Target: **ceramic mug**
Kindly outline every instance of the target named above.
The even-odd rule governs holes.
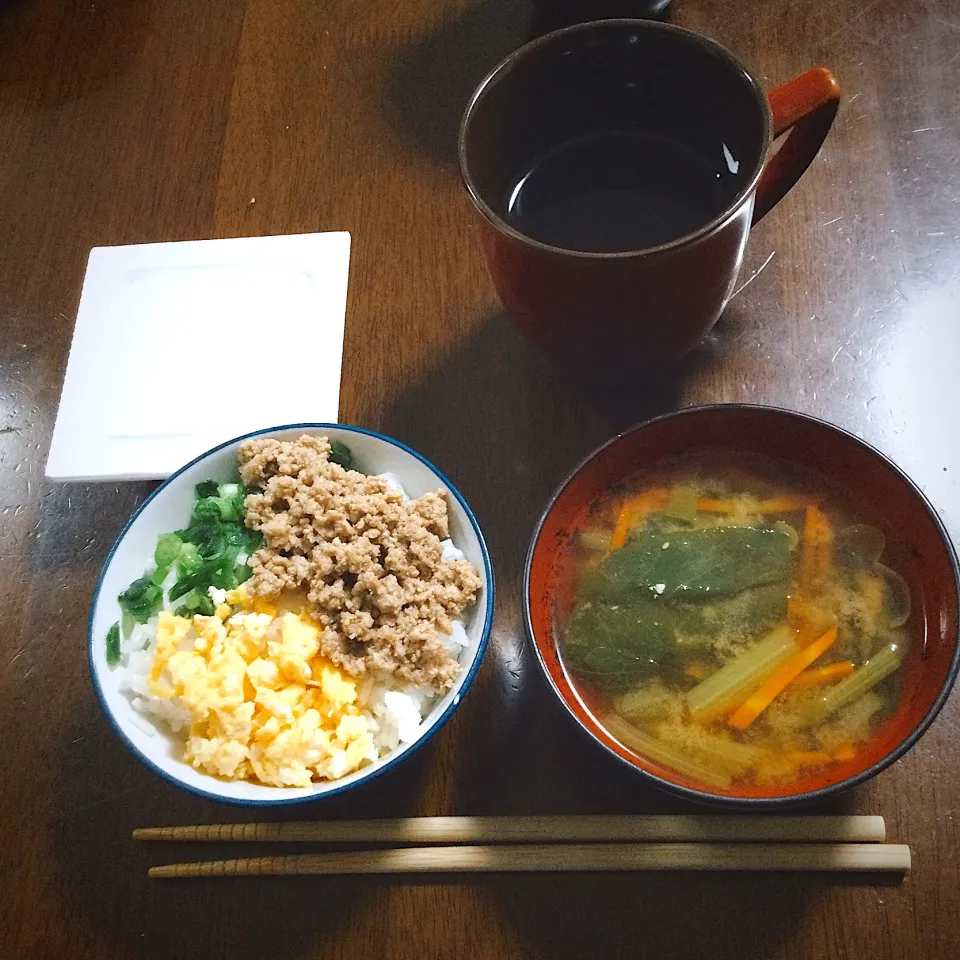
[[[749,229],[790,190],[819,151],[840,102],[838,84],[826,68],[811,69],[765,96],[755,77],[724,47],[689,30],[644,20],[609,20],[571,26],[527,43],[496,66],[475,90],[460,125],[459,158],[463,181],[483,220],[483,241],[496,292],[521,333],[572,373],[591,379],[622,381],[641,371],[674,363],[696,346],[717,320],[734,288]],[[779,150],[769,155],[774,138],[787,134]]]

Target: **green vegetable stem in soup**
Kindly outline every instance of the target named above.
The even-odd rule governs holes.
[[[792,466],[769,458],[715,453],[668,460],[615,486],[591,504],[567,554],[575,572],[572,602],[559,630],[561,656],[574,683],[612,735],[631,750],[708,788],[724,790],[785,788],[802,777],[853,760],[897,706],[897,674],[909,651],[910,591],[905,579],[888,565],[886,538],[850,497]]]

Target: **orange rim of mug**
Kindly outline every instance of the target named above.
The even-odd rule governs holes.
[[[755,76],[728,50],[720,44],[688,29],[648,20],[611,19],[573,25],[536,38],[511,53],[492,69],[476,88],[469,101],[461,121],[458,139],[458,156],[462,180],[475,207],[497,230],[520,242],[547,252],[587,259],[609,260],[656,255],[694,242],[724,227],[755,194],[753,224],[772,209],[794,185],[819,151],[836,113],[840,96],[839,84],[827,68],[815,67],[766,94]],[[471,174],[466,144],[468,131],[475,109],[492,86],[512,71],[517,64],[536,50],[553,43],[560,37],[617,27],[677,35],[719,57],[744,78],[754,94],[761,115],[763,148],[748,181],[721,213],[696,230],[663,244],[637,250],[606,252],[579,251],[548,244],[523,234],[498,215],[484,199]],[[773,157],[767,157],[773,141],[785,133],[788,139]]]

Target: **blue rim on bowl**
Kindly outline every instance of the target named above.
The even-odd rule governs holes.
[[[472,685],[484,657],[492,627],[495,595],[494,575],[488,547],[475,515],[463,496],[444,474],[427,459],[404,443],[371,430],[346,424],[306,422],[286,424],[249,432],[223,442],[198,455],[167,478],[147,497],[124,525],[105,559],[95,586],[88,618],[87,655],[92,683],[102,711],[126,747],[147,767],[173,785],[206,799],[243,806],[268,807],[317,802],[372,781],[423,746],[447,721]],[[332,430],[343,431],[371,437],[395,447],[417,460],[436,476],[462,508],[478,541],[482,556],[486,588],[483,613],[483,628],[469,668],[455,697],[422,735],[405,749],[395,751],[367,773],[341,784],[334,780],[322,793],[262,799],[230,797],[186,783],[169,773],[144,754],[130,738],[109,707],[101,686],[95,659],[94,621],[105,575],[120,544],[143,511],[168,486],[189,469],[217,452],[247,439],[296,430],[315,431]]]

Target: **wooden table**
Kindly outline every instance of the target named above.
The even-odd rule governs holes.
[[[475,508],[493,551],[500,594],[492,641],[476,686],[453,720],[421,754],[362,792],[288,816],[675,811],[684,807],[643,785],[577,734],[550,696],[524,643],[517,606],[521,563],[536,516],[559,479],[588,450],[638,418],[692,403],[741,400],[786,406],[829,418],[878,445],[924,485],[955,533],[960,532],[960,161],[960,9],[951,0],[838,0],[829,4],[786,0],[676,0],[673,19],[727,43],[771,87],[820,62],[839,76],[846,97],[828,144],[796,190],[753,232],[738,292],[712,338],[676,377],[628,395],[604,396],[567,382],[518,338],[495,300],[455,161],[455,128],[469,91],[490,65],[525,38],[530,12],[523,0],[231,0],[4,0],[0,5],[0,721],[0,957],[471,958],[475,957],[946,958],[960,954],[960,709],[956,696],[913,753],[869,784],[821,809],[886,815],[893,838],[912,844],[915,868],[901,885],[875,886],[820,877],[641,875],[496,876],[437,879],[316,878],[160,884],[146,880],[147,864],[171,860],[171,851],[131,843],[134,825],[252,819],[256,814],[203,802],[167,785],[122,748],[98,709],[88,678],[85,651],[86,612],[99,566],[123,522],[151,488],[148,484],[52,484],[42,479],[87,253],[93,245],[324,230],[349,230],[354,235],[340,417],[409,442],[450,474]]]

